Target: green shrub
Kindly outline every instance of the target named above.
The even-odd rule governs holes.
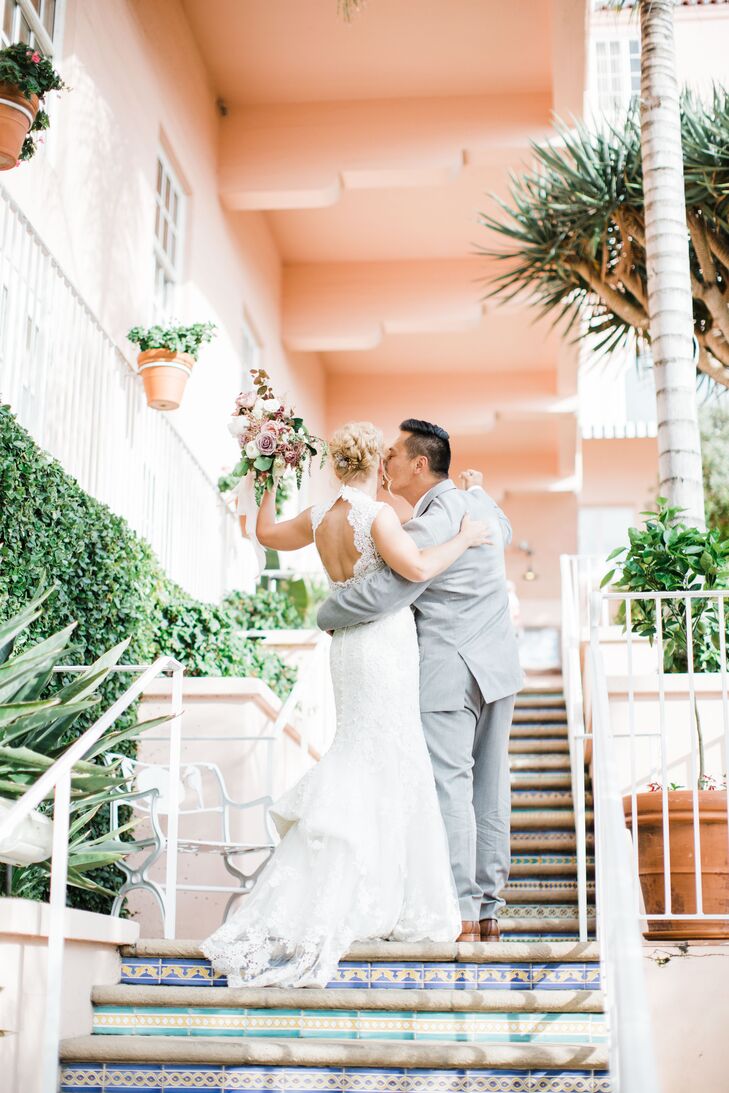
[[[0,404],[0,621],[17,614],[43,585],[55,585],[55,591],[25,635],[25,642],[43,640],[74,622],[73,659],[78,663],[92,663],[108,648],[128,638],[130,643],[122,659],[123,663],[149,663],[162,652],[178,657],[192,675],[227,675],[252,674],[262,678],[282,697],[289,691],[294,674],[277,655],[239,637],[239,616],[225,608],[197,602],[166,577],[149,545],[105,505],[89,496],[19,425],[8,407]],[[47,899],[47,880],[38,867],[14,871],[14,891],[34,898]],[[107,912],[111,900],[103,895],[69,891],[69,905]],[[100,693],[106,707],[130,685],[129,676],[118,672],[105,681]],[[111,865],[94,874],[101,885],[113,891],[119,887],[122,875]],[[99,834],[109,830],[108,808],[97,815],[94,830]],[[95,720],[89,711],[73,727],[76,736]],[[122,728],[135,722],[135,712],[131,709],[119,724]]]
[[[230,593],[223,602],[225,607],[240,628],[253,630],[296,629],[302,627],[302,619],[297,607],[290,597],[277,589],[260,585],[253,594],[236,591]]]

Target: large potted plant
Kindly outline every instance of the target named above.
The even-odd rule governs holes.
[[[130,342],[139,346],[138,369],[143,381],[148,405],[154,409],[166,411],[177,409],[181,402],[186,385],[202,345],[213,340],[217,326],[211,322],[190,325],[158,324],[148,328],[132,327],[127,336]]]
[[[49,91],[65,89],[65,85],[49,60],[36,49],[20,42],[0,49],[0,170],[8,170],[14,167],[22,160],[28,160],[35,154],[38,135],[49,127],[49,117],[44,108],[45,96]]]
[[[704,531],[680,522],[681,510],[659,497],[658,511],[647,513],[644,529],[629,528],[629,546],[619,548],[609,556],[616,564],[601,582],[626,593],[661,591],[708,591],[729,587],[729,544],[716,529]],[[698,757],[698,793],[703,911],[706,915],[729,913],[729,871],[726,788],[718,790],[715,779],[706,772],[704,741],[698,703],[694,698],[692,714]],[[661,600],[661,623],[664,673],[683,673],[689,670],[689,632],[693,651],[693,671],[702,674],[720,670],[719,615],[715,599],[692,599],[690,628],[687,624],[686,600]],[[671,785],[667,790],[671,885],[671,911],[677,914],[696,913],[693,790]],[[636,795],[638,867],[646,913],[665,913],[663,811],[663,787],[655,783]],[[652,938],[729,937],[729,921],[692,921],[679,919],[649,921],[646,937]],[[657,632],[656,602],[649,600],[631,600],[630,631],[654,642]],[[626,795],[623,800],[627,824],[632,822],[632,795]],[[623,606],[620,622],[626,622]]]

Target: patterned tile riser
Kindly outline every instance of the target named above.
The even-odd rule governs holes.
[[[530,990],[535,987],[554,989],[600,989],[599,965],[595,963],[496,963],[490,964],[444,963],[430,964],[394,962],[390,963],[341,963],[336,978],[328,986],[339,989],[471,989]],[[185,986],[228,986],[225,977],[214,977],[209,963],[204,960],[189,960],[125,958],[122,962],[121,982],[127,984]]]
[[[222,1093],[610,1093],[610,1083],[606,1072],[596,1071],[423,1070],[368,1069],[276,1068],[181,1065],[70,1064],[62,1068],[60,1093],[144,1093],[166,1093],[170,1090],[201,1090]]]
[[[183,1037],[223,1036],[253,1038],[350,1040],[377,1040],[498,1043],[573,1044],[598,1044],[607,1041],[604,1014],[502,1012],[498,1013],[437,1013],[410,1011],[385,1012],[381,1011],[191,1007],[142,1007],[100,1006],[95,1009],[93,1031],[98,1034],[121,1036],[144,1035]]]

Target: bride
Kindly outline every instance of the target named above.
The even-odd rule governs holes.
[[[355,940],[454,941],[462,926],[430,761],[421,727],[419,705],[419,656],[414,617],[408,607],[370,622],[336,631],[331,642],[331,666],[337,716],[335,740],[318,764],[276,802],[271,812],[281,840],[253,890],[236,913],[201,944],[203,953],[231,985],[324,986],[333,979],[340,959]],[[427,581],[450,566],[467,549],[487,542],[486,525],[465,518],[457,535],[442,545],[418,549],[388,504],[374,500],[383,472],[383,435],[370,423],[352,423],[341,428],[330,441],[330,456],[341,487],[332,503],[307,509],[292,520],[276,523],[274,492],[266,492],[258,517],[257,536],[262,544],[276,550],[295,550],[315,542],[332,587],[353,584],[385,564],[411,581]]]

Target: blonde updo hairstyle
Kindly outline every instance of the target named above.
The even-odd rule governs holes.
[[[361,479],[366,478],[384,456],[383,433],[370,422],[354,422],[343,426],[334,433],[329,445],[329,452],[333,468],[338,479],[345,484]]]

